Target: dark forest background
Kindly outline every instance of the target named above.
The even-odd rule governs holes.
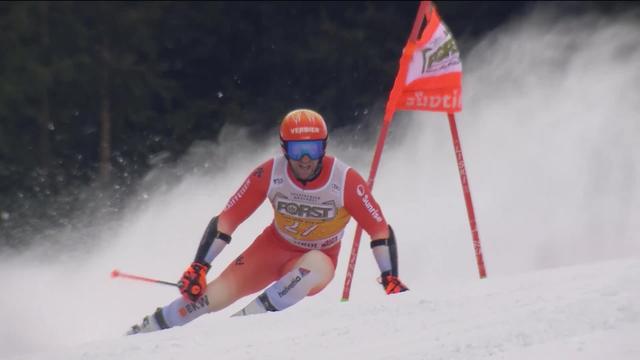
[[[379,124],[372,111],[363,111],[385,102],[397,70],[398,61],[418,8],[418,2],[86,2],[0,2],[0,243],[18,246],[31,232],[54,226],[67,226],[74,212],[118,210],[131,188],[152,166],[177,160],[197,140],[215,140],[225,123],[248,127],[255,136],[275,127],[287,111],[302,106],[319,110],[333,129],[356,123]],[[476,40],[506,21],[515,21],[536,5],[530,2],[435,2],[441,15],[455,35],[463,57]],[[569,14],[587,11],[620,11],[631,3],[568,3],[546,4]],[[103,199],[90,209],[86,205],[87,187],[93,197]]]

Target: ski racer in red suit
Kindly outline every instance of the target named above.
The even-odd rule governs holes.
[[[128,334],[154,331],[183,325],[204,314],[221,310],[243,297],[264,290],[249,304],[233,315],[239,316],[284,310],[306,297],[319,293],[333,279],[343,231],[352,216],[371,237],[371,249],[381,272],[381,284],[388,295],[409,290],[398,278],[398,262],[395,236],[363,178],[354,170],[336,158],[325,154],[328,134],[326,125],[321,115],[312,110],[300,109],[288,113],[281,122],[280,135],[283,155],[269,160],[255,168],[238,190],[231,198],[222,212],[211,220],[204,233],[193,261],[185,271],[180,281],[182,296],[166,306],[158,309],[129,330]],[[207,285],[206,275],[213,260],[230,242],[234,230],[256,210],[266,198],[270,201],[274,211],[274,221],[216,278]]]

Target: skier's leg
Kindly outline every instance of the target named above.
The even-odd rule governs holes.
[[[303,299],[304,297],[313,295],[319,292],[330,282],[334,275],[335,271],[335,260],[323,252],[318,250],[312,250],[305,253],[297,259],[293,259],[285,264],[284,269],[289,271],[244,308],[232,316],[239,316],[263,313],[269,311],[276,311],[283,310],[293,305]]]
[[[133,326],[128,334],[155,331],[185,324],[204,314],[222,309],[242,297],[261,290],[279,278],[281,265],[290,260],[293,255],[290,251],[285,250],[274,245],[273,233],[271,227],[267,227],[242,254],[231,263],[227,267],[218,277],[209,283],[204,295],[194,302],[187,300],[181,296],[163,308],[158,308],[155,313],[144,318],[142,324]]]

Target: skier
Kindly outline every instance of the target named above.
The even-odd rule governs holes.
[[[133,326],[127,334],[144,333],[183,325],[202,315],[223,309],[242,297],[265,290],[245,307],[232,316],[239,316],[284,310],[306,297],[319,293],[333,279],[344,229],[352,216],[371,237],[371,249],[381,273],[380,281],[387,295],[409,290],[398,278],[398,262],[395,236],[363,178],[354,170],[336,158],[325,154],[328,134],[324,119],[317,112],[306,109],[297,109],[286,115],[281,123],[280,135],[283,154],[261,164],[251,173],[220,214],[210,221],[199,244],[194,260],[185,271],[179,283],[182,296],[143,319],[142,323]],[[212,262],[229,243],[234,230],[256,210],[267,197],[271,203],[274,211],[274,219],[244,252],[215,279],[207,285],[206,276]]]

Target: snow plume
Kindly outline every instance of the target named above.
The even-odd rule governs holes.
[[[538,11],[491,33],[464,57],[464,112],[457,117],[489,277],[487,281],[501,297],[519,291],[525,303],[535,294],[526,292],[526,286],[559,276],[552,272],[529,273],[522,286],[502,278],[518,273],[629,256],[640,257],[640,240],[636,232],[640,221],[640,120],[640,66],[640,23],[627,15],[601,18],[590,15],[572,18],[552,16],[547,11]],[[266,319],[228,320],[227,315],[239,309],[248,299],[190,325],[212,336],[196,337],[185,327],[163,335],[168,359],[181,347],[188,347],[191,355],[199,348],[214,351],[212,345],[201,346],[215,338],[245,339],[245,323],[259,328],[262,320],[272,337],[258,331],[249,353],[235,349],[228,355],[261,354],[260,349],[291,335],[299,349],[301,343],[320,344],[317,337],[343,333],[347,339],[331,357],[344,358],[350,346],[368,341],[349,332],[349,324],[336,328],[332,323],[351,318],[359,329],[377,329],[366,337],[410,329],[417,341],[404,343],[405,358],[419,358],[428,351],[436,358],[463,358],[466,351],[479,356],[501,351],[497,342],[487,353],[479,350],[486,336],[498,342],[510,338],[509,358],[519,358],[518,347],[539,343],[541,339],[579,334],[589,344],[588,330],[597,322],[597,329],[616,328],[619,317],[637,321],[638,310],[627,297],[638,293],[611,290],[604,275],[591,293],[585,280],[577,294],[591,294],[581,314],[568,311],[576,301],[566,293],[559,297],[566,311],[536,328],[517,329],[540,312],[531,304],[519,323],[498,315],[511,304],[507,300],[482,315],[502,322],[492,327],[470,323],[446,311],[465,311],[465,304],[489,301],[492,290],[480,289],[463,198],[446,118],[441,114],[405,113],[396,116],[373,191],[398,239],[401,277],[413,290],[391,304],[375,282],[377,267],[364,237],[352,290],[352,301],[371,312],[366,314],[348,304],[351,313],[323,322],[319,310],[340,311],[338,300],[355,225],[348,226],[335,280],[323,293],[308,299],[272,323]],[[0,301],[0,357],[61,348],[108,338],[113,343],[77,348],[90,358],[92,349],[108,346],[102,358],[138,357],[136,338],[120,342],[126,327],[178,296],[173,288],[108,278],[112,268],[169,281],[176,280],[191,259],[209,218],[219,212],[255,166],[279,152],[276,130],[257,145],[241,130],[228,128],[218,142],[197,144],[176,166],[158,168],[149,174],[120,221],[80,235],[60,231],[47,235],[52,238],[73,237],[79,242],[100,243],[77,253],[47,248],[46,254],[40,251],[0,255],[3,289]],[[270,222],[270,209],[266,203],[234,234],[232,244],[216,260],[210,274],[217,274]],[[370,138],[366,144],[354,144],[352,131],[332,132],[329,149],[367,176],[373,148]],[[323,330],[304,338],[282,324],[295,319],[301,324],[318,321]],[[544,324],[569,324],[575,319],[603,312],[608,318],[549,333]],[[402,313],[403,305],[412,316],[399,315],[404,325],[389,323],[390,328],[375,328],[376,312]],[[595,293],[614,297],[626,314],[599,310]],[[567,272],[556,287],[534,287],[541,291],[561,291],[575,274]],[[414,320],[426,311],[433,314],[440,327]],[[162,359],[150,343],[161,339],[149,337],[144,347],[155,359]],[[482,295],[466,297],[457,293],[453,284]],[[590,279],[608,268],[579,271]],[[616,267],[616,274],[625,274],[625,264]],[[451,337],[437,331],[455,328]],[[555,354],[538,348],[545,359]],[[432,347],[425,349],[424,338],[432,339]],[[285,350],[271,357],[287,358]],[[467,331],[467,325],[486,333]],[[472,335],[473,346],[463,342]],[[551,294],[540,301],[553,302]],[[216,330],[217,320],[226,328]],[[341,341],[337,335],[328,341]]]
[[[640,223],[640,104],[638,97],[640,90],[640,14],[601,18],[591,15],[576,18],[554,17],[542,10],[518,25],[512,25],[485,39],[468,58],[472,71],[467,78],[467,111],[461,116],[463,136],[466,141],[474,184],[478,184],[478,203],[489,259],[496,271],[526,270],[622,256],[640,254],[640,238],[637,230]]]
[[[465,58],[464,110],[458,117],[458,125],[489,276],[623,256],[640,254],[640,141],[640,22],[631,15],[604,18],[590,15],[574,18],[553,16],[544,9],[497,30],[477,44]],[[386,214],[396,211],[399,238],[423,244],[408,255],[427,265],[430,275],[447,280],[454,272],[461,276],[474,273],[473,251],[447,118],[440,114],[414,113],[398,120],[393,126],[406,128],[396,151],[390,151],[383,160],[376,190],[381,202],[386,205]]]
[[[174,299],[178,293],[174,288],[126,280],[111,280],[109,276],[112,269],[169,281],[176,281],[194,256],[199,240],[209,220],[223,208],[227,201],[254,167],[279,151],[276,132],[267,146],[250,138],[245,130],[227,126],[219,137],[225,141],[195,144],[178,164],[158,166],[143,179],[119,221],[103,226],[95,226],[99,231],[86,230],[78,234],[62,230],[50,233],[26,252],[0,252],[0,273],[3,277],[4,287],[0,301],[0,316],[5,324],[0,331],[0,357],[28,351],[49,349],[121,334],[144,315]],[[229,262],[257,231],[267,225],[269,220],[265,205],[254,218],[248,220],[234,236],[239,244],[220,256],[220,262],[211,271],[218,271]],[[65,244],[57,249],[49,244]],[[70,245],[77,242],[77,249]]]

